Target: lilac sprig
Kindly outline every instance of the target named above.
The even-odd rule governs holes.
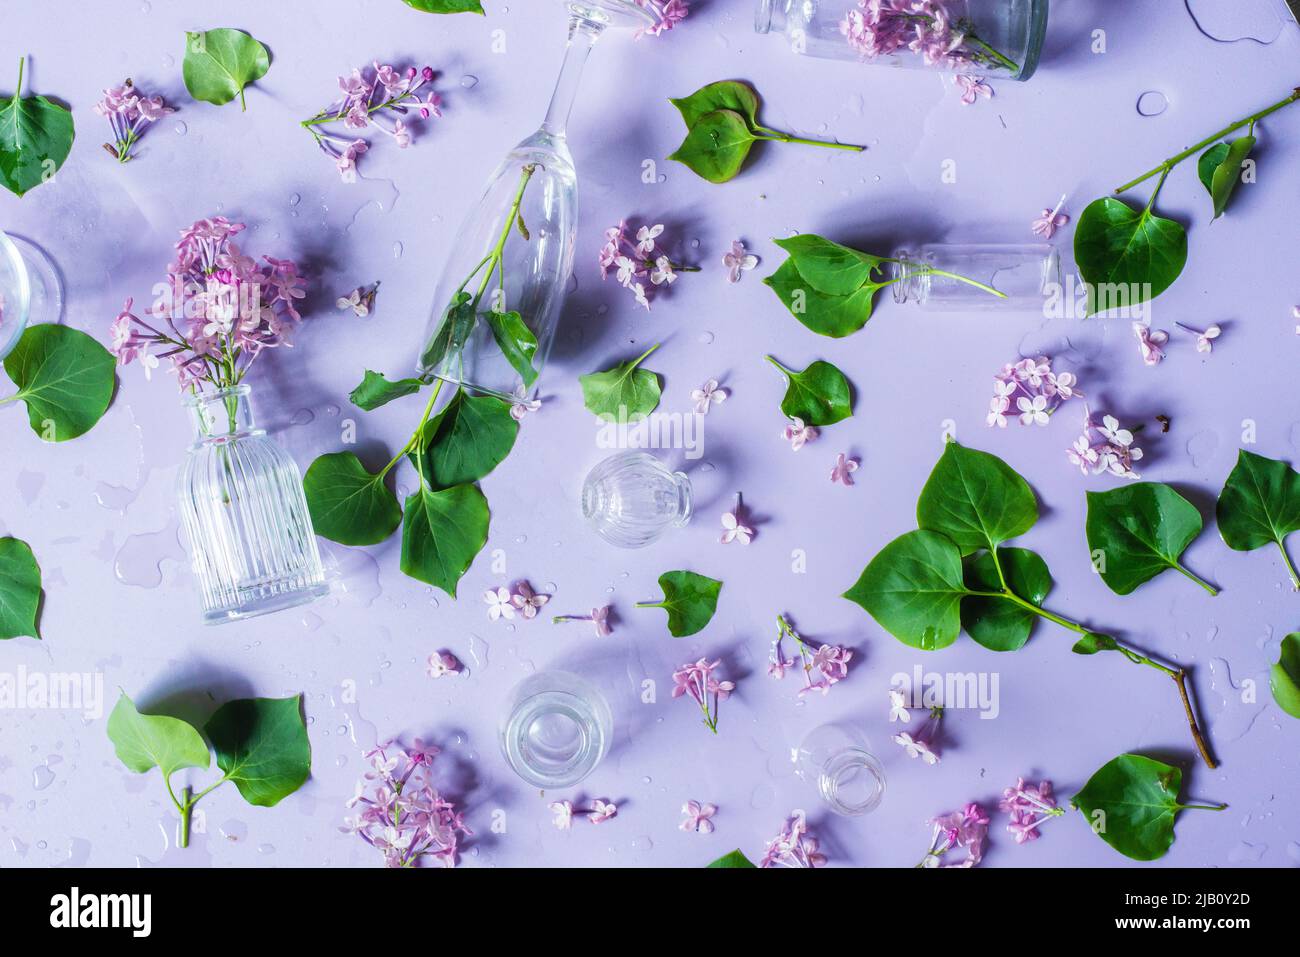
[[[121,86],[105,89],[102,98],[92,107],[96,113],[108,119],[113,132],[114,142],[103,144],[103,148],[121,163],[126,163],[133,157],[132,150],[149,125],[174,112],[173,108],[166,106],[161,95],[148,96],[140,93],[128,77]]]
[[[717,734],[720,701],[728,698],[735,687],[734,682],[720,680],[712,674],[721,664],[720,659],[710,662],[704,657],[693,663],[685,663],[673,674],[674,686],[672,698],[688,695],[700,706],[704,723],[713,733]]]
[[[372,127],[392,138],[398,147],[404,149],[412,144],[412,133],[406,122],[414,111],[420,118],[441,117],[442,98],[431,88],[422,97],[420,91],[436,79],[437,74],[429,65],[418,70],[411,66],[403,71],[375,61],[369,69],[353,69],[350,75],[337,78],[342,98],[300,124],[311,133],[321,151],[333,160],[344,182],[355,182],[357,158],[370,148],[370,143],[356,134]],[[342,124],[345,134],[328,129],[335,124]]]
[[[965,805],[961,811],[941,815],[930,820],[933,830],[931,844],[925,855],[915,867],[927,869],[946,867],[970,868],[980,863],[990,820],[988,814],[976,803],[972,802]],[[958,863],[943,863],[943,857],[946,852],[964,847],[968,855]]]
[[[1085,404],[1083,432],[1066,454],[1071,463],[1080,468],[1083,475],[1096,475],[1106,473],[1134,481],[1140,477],[1133,467],[1133,463],[1143,458],[1143,451],[1134,445],[1135,437],[1132,431],[1120,427],[1118,420],[1110,415],[1103,416],[1100,425],[1095,420]]]
[[[346,819],[340,831],[356,834],[382,853],[386,866],[395,868],[416,866],[426,861],[444,867],[454,867],[461,835],[468,836],[473,834],[453,804],[443,798],[431,780],[431,766],[440,749],[417,741],[408,748],[391,741],[380,745],[365,754],[372,767],[358,783],[356,793],[346,806],[360,809],[356,815]]]
[[[994,394],[990,401],[986,422],[989,427],[1006,428],[1009,414],[1018,415],[1022,425],[1047,425],[1052,414],[1065,402],[1072,398],[1082,398],[1083,394],[1077,390],[1077,378],[1070,372],[1053,372],[1051,358],[1045,356],[1024,359],[1014,364],[1006,364],[994,378]]]
[[[1050,781],[1045,780],[1036,785],[1027,783],[1019,777],[1014,787],[1004,789],[1004,797],[999,803],[999,809],[1010,815],[1010,822],[1007,826],[1008,832],[1012,833],[1017,844],[1022,844],[1040,837],[1039,826],[1051,818],[1064,816],[1065,810],[1057,806]]]
[[[648,311],[658,288],[670,286],[677,281],[679,272],[697,272],[700,268],[675,262],[658,248],[656,242],[665,230],[662,224],[638,227],[633,237],[629,224],[625,221],[605,231],[605,242],[597,258],[604,280],[612,270],[621,285],[633,293],[636,302]]]
[[[921,57],[925,65],[957,72],[970,72],[971,68],[1003,69],[1019,74],[1020,66],[976,35],[969,21],[955,16],[942,0],[858,0],[857,9],[851,9],[840,23],[840,31],[852,48],[866,59],[888,56],[905,49]]]
[[[636,0],[637,5],[655,17],[655,23],[651,26],[638,30],[634,35],[635,39],[647,35],[658,37],[664,33],[670,31],[688,15],[689,11],[687,0]]]
[[[820,852],[818,839],[809,835],[805,814],[796,810],[784,824],[780,833],[768,843],[764,854],[758,865],[759,869],[780,867],[810,869],[823,866],[827,863],[827,856]]]
[[[771,646],[768,671],[769,676],[775,679],[782,679],[789,668],[800,666],[804,674],[805,683],[798,693],[800,697],[814,691],[819,691],[824,695],[828,693],[831,686],[847,677],[849,661],[854,657],[854,652],[839,645],[823,644],[814,649],[795,630],[784,616],[777,615],[778,633]],[[797,644],[799,658],[785,658],[782,642],[787,636]]]

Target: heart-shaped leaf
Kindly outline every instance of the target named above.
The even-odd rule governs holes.
[[[961,602],[961,624],[974,641],[993,651],[1014,651],[1022,647],[1028,639],[1038,616],[1009,598],[969,595]],[[1007,587],[1018,596],[1036,606],[1041,606],[1053,584],[1047,565],[1039,555],[1027,549],[1004,547],[997,550]],[[998,592],[1003,585],[991,552],[982,551],[966,560],[964,567],[964,582],[971,591]]]
[[[817,290],[829,296],[850,295],[866,285],[879,286],[877,273],[883,272],[885,259],[844,246],[814,234],[801,234],[792,237],[776,240],[776,244],[788,253],[800,276]]]
[[[480,0],[403,0],[407,5],[419,11],[437,14],[450,14],[466,12],[481,14],[485,13]]]
[[[18,82],[11,99],[0,104],[0,185],[20,197],[33,188],[51,179],[67,158],[75,137],[74,121],[69,110],[41,96],[21,97],[25,59],[20,59]]]
[[[843,596],[865,608],[885,630],[904,643],[923,650],[934,650],[952,645],[961,631],[960,604],[969,591],[964,584],[961,553],[956,544],[944,535],[928,530],[915,530],[898,537],[884,547],[866,567],[857,581]]]
[[[0,640],[26,636],[39,639],[36,617],[39,609],[41,592],[41,576],[39,567],[29,546],[21,540],[11,537],[0,538]]]
[[[420,368],[431,373],[438,371],[446,361],[461,353],[478,319],[469,294],[461,292],[448,306],[441,322],[422,354]]]
[[[439,588],[454,598],[458,582],[487,541],[490,518],[487,500],[475,485],[459,485],[448,489],[436,490],[425,487],[408,497],[405,506],[400,569],[408,576]]]
[[[829,295],[822,292],[801,275],[793,258],[788,258],[773,274],[763,280],[777,295],[785,306],[801,323],[817,334],[835,338],[841,338],[861,329],[871,317],[874,297],[880,288],[879,284],[868,283],[849,295]]]
[[[1291,633],[1282,640],[1279,661],[1270,668],[1270,686],[1276,703],[1291,716],[1300,719],[1300,633]]]
[[[1179,561],[1183,552],[1202,530],[1202,518],[1197,508],[1171,487],[1160,483],[1140,482],[1103,492],[1087,492],[1086,536],[1094,564],[1105,583],[1118,594],[1125,595],[1165,570],[1173,568],[1200,583]]]
[[[684,637],[697,633],[707,625],[715,613],[718,599],[723,582],[688,571],[679,570],[666,572],[659,577],[658,582],[663,591],[664,600],[653,603],[637,603],[637,608],[662,608],[667,611],[669,632],[675,637]]]
[[[1283,544],[1285,536],[1300,528],[1300,474],[1286,464],[1242,449],[1236,464],[1228,478],[1216,504],[1217,523],[1224,542],[1233,550],[1248,551],[1276,542],[1296,588],[1300,588],[1300,579]]]
[[[352,546],[372,545],[386,540],[401,522],[402,512],[396,497],[385,484],[384,475],[369,473],[353,452],[338,452],[323,455],[316,459],[308,469],[302,481],[315,533],[341,544]]]
[[[607,421],[625,423],[646,416],[656,408],[660,400],[661,390],[658,374],[638,367],[658,347],[657,343],[639,357],[619,364],[605,371],[580,376],[585,408]]]
[[[493,396],[473,396],[459,389],[446,407],[424,426],[424,445],[420,457],[411,452],[408,457],[416,469],[423,469],[426,482],[436,490],[477,482],[496,468],[509,455],[517,436],[520,424],[511,416],[511,404]]]
[[[128,769],[136,773],[144,773],[157,766],[166,779],[181,768],[208,768],[210,764],[209,749],[198,730],[186,721],[170,716],[141,714],[128,696],[123,692],[108,719],[107,733],[114,746],[117,757]]]
[[[706,866],[710,869],[752,869],[756,867],[740,850],[736,849],[720,857]]]
[[[498,346],[509,363],[522,379],[525,387],[532,387],[538,376],[538,372],[532,361],[539,347],[537,338],[518,312],[502,312],[489,311],[484,317]]]
[[[52,324],[41,324],[27,328],[4,362],[5,371],[18,387],[18,393],[5,400],[18,399],[26,403],[31,429],[45,441],[62,441],[78,437],[91,429],[105,413],[113,395],[115,362],[109,351],[87,334],[67,326]]]
[[[1155,216],[1149,207],[1138,211],[1114,197],[1103,197],[1086,207],[1076,227],[1074,245],[1076,263],[1087,286],[1087,313],[1095,315],[1117,307],[1136,304],[1157,297],[1178,278],[1187,260],[1187,235],[1181,223]]]
[[[691,126],[683,143],[668,159],[682,163],[698,175],[712,183],[724,183],[734,178],[740,171],[756,138],[743,116],[728,108],[704,114]]]
[[[1121,647],[1113,637],[1101,633],[1089,632],[1076,642],[1071,652],[1082,655],[1092,655],[1104,651],[1120,651]]]
[[[963,556],[982,549],[991,549],[1029,530],[1037,522],[1038,512],[1035,496],[1026,481],[1001,459],[988,453],[968,448],[950,440],[921,492],[917,508],[918,526],[943,534],[960,548]]]
[[[740,81],[719,81],[706,85],[686,98],[671,98],[670,102],[678,109],[688,129],[692,127],[707,114],[722,110],[729,110],[741,116],[750,128],[756,128],[759,99],[755,90],[747,84]]]
[[[1145,861],[1157,859],[1165,854],[1174,840],[1174,822],[1178,811],[1187,807],[1178,802],[1182,773],[1179,768],[1136,754],[1124,754],[1112,760],[1098,770],[1070,802],[1083,813],[1099,837],[1122,854],[1134,860]]]
[[[833,424],[852,416],[852,391],[847,379],[837,367],[825,361],[815,361],[801,372],[796,372],[784,366],[772,356],[767,356],[767,360],[788,378],[787,392],[781,402],[781,411],[786,417],[802,419],[807,425],[822,426]]]
[[[1198,162],[1199,177],[1212,199],[1215,219],[1222,215],[1241,177],[1241,168],[1256,143],[1256,138],[1251,134],[1212,146],[1202,154]]]
[[[381,374],[366,369],[362,382],[351,393],[349,397],[353,404],[365,411],[372,411],[394,400],[419,392],[425,383],[419,378],[407,378],[391,381]]]
[[[301,695],[281,699],[257,698],[233,700],[220,707],[206,724],[205,731],[215,750],[218,765],[248,803],[256,806],[271,807],[303,785],[311,771],[311,748],[301,710]]]
[[[186,32],[186,50],[182,66],[183,78],[187,89],[194,99],[221,106],[239,97],[242,109],[246,109],[244,90],[247,85],[261,79],[269,70],[270,56],[266,47],[244,31],[228,28],[220,28],[202,32]]]

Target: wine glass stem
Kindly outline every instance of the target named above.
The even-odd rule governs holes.
[[[580,83],[582,72],[592,47],[604,29],[602,24],[574,15],[569,18],[569,37],[564,59],[543,126],[544,131],[555,137],[565,137],[567,125]]]

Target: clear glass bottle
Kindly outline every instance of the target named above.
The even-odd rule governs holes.
[[[1034,73],[1040,57],[1048,18],[1048,0],[931,0],[919,11],[887,0],[873,6],[871,0],[757,0],[755,27],[758,33],[782,32],[796,53],[827,59],[853,60],[902,68],[924,68],[983,75],[996,79],[1027,80]],[[916,38],[928,35],[935,37],[928,56]],[[954,48],[938,40],[959,35],[964,39]]]
[[[1051,244],[927,244],[911,249],[895,250],[890,267],[894,300],[899,303],[915,302],[925,309],[935,311],[968,311],[1042,310],[1049,296],[1062,285],[1062,266],[1059,251]],[[1002,297],[990,295],[987,289],[966,280],[972,280],[1002,292]]]
[[[525,782],[542,789],[572,787],[589,775],[608,752],[612,737],[613,719],[607,700],[595,686],[577,675],[559,671],[534,673],[522,681],[512,690],[500,728],[501,748],[507,763]]]
[[[310,602],[328,592],[298,468],[290,456],[254,424],[247,385],[188,395],[185,400],[195,423],[196,436],[179,476],[180,511],[189,542],[192,568],[201,588],[204,623],[215,624],[247,618]]]
[[[639,451],[624,451],[611,456],[596,465],[587,476],[581,494],[582,513],[591,526],[606,542],[622,548],[641,548],[657,540],[671,528],[686,525],[692,513],[692,492],[690,480],[685,473],[671,471],[655,456]]]
[[[14,347],[28,326],[59,321],[62,315],[63,288],[56,268],[44,251],[27,240],[0,231],[0,359],[4,358]]]
[[[816,789],[823,802],[836,813],[847,816],[863,815],[873,810],[882,802],[886,786],[883,769],[871,750],[865,735],[854,726],[836,723],[823,725],[809,732],[792,755],[797,775]]]

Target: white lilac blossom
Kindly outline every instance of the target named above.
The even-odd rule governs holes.
[[[502,618],[511,619],[515,616],[515,607],[511,593],[506,587],[502,586],[494,590],[490,588],[483,593],[484,602],[488,605],[487,613],[489,620],[496,621]]]
[[[596,799],[592,802],[592,806],[587,812],[588,819],[591,823],[596,824],[603,823],[615,817],[618,811],[617,805],[612,802],[600,799]]]
[[[800,811],[795,811],[784,824],[781,831],[768,845],[757,867],[764,868],[784,867],[809,869],[824,866],[828,859],[820,852],[818,839],[809,835],[805,815]]]
[[[1132,325],[1134,336],[1138,339],[1143,361],[1147,366],[1155,366],[1166,356],[1161,348],[1169,341],[1168,333],[1161,330],[1152,330],[1146,322],[1136,321]]]
[[[370,285],[356,288],[346,295],[336,300],[336,307],[341,310],[350,310],[359,318],[364,318],[373,310],[380,283],[377,281]]]
[[[911,723],[911,715],[907,705],[907,698],[905,692],[900,688],[894,687],[889,690],[890,709],[889,714],[889,722]]]
[[[1034,220],[1031,225],[1031,232],[1045,239],[1050,239],[1054,234],[1056,230],[1063,227],[1069,223],[1070,217],[1061,211],[1066,199],[1064,193],[1053,209],[1044,208],[1039,218]]]
[[[716,805],[709,803],[704,803],[694,800],[689,800],[681,807],[685,819],[680,823],[679,828],[684,831],[711,834],[715,828],[712,819],[718,809]]]
[[[1300,336],[1300,305],[1295,305],[1292,310],[1292,317],[1298,321],[1295,330],[1296,334]]]
[[[617,816],[618,808],[615,803],[601,799],[595,799],[589,808],[577,807],[574,801],[566,800],[551,802],[547,807],[553,813],[552,825],[560,830],[571,830],[574,817],[578,815],[585,815],[592,824],[600,824]]]
[[[931,844],[924,857],[915,867],[927,869],[945,867],[969,868],[978,864],[982,858],[983,847],[987,834],[989,817],[978,804],[972,802],[965,805],[961,811],[940,815],[929,822],[933,828]],[[947,851],[964,848],[968,855],[958,863],[943,863],[943,856]]]
[[[562,615],[553,617],[552,622],[557,624],[561,622],[572,621],[587,621],[592,623],[597,637],[604,637],[612,634],[612,627],[610,620],[611,607],[604,606],[592,609],[590,615]]]
[[[732,510],[723,514],[720,519],[723,530],[719,541],[724,544],[728,544],[734,541],[747,545],[753,540],[754,530],[743,523],[744,509],[741,493],[736,493],[735,504]]]
[[[1038,828],[1047,820],[1064,815],[1064,809],[1057,806],[1050,781],[1045,780],[1037,785],[1027,783],[1020,777],[1014,787],[1004,789],[1003,798],[999,803],[999,809],[1011,816],[1007,829],[1013,836],[1018,845],[1037,839],[1040,835]]]
[[[735,682],[720,680],[713,675],[721,664],[721,660],[708,661],[705,657],[696,661],[683,664],[673,673],[674,687],[672,693],[674,699],[688,694],[695,701],[703,714],[703,722],[713,733],[717,733],[720,701],[728,698],[735,687]]]
[[[666,228],[661,224],[639,227],[633,235],[627,221],[605,231],[605,243],[597,257],[603,279],[613,270],[620,285],[632,292],[637,303],[649,310],[657,289],[670,286],[678,279],[677,272],[698,272],[700,267],[688,266],[672,260],[655,244]]]
[[[512,405],[510,411],[511,416],[518,422],[522,422],[526,415],[539,410],[542,404],[539,398],[528,399],[527,388],[522,384],[517,386],[511,398]]]
[[[1143,451],[1133,445],[1134,437],[1132,431],[1121,428],[1117,419],[1109,415],[1103,416],[1100,426],[1095,421],[1089,409],[1085,406],[1083,432],[1067,452],[1067,457],[1084,475],[1105,473],[1132,480],[1139,479],[1139,475],[1133,468],[1133,463],[1143,458]]]
[[[364,755],[371,766],[357,786],[356,794],[345,805],[350,809],[359,809],[353,817],[347,818],[340,830],[357,835],[381,852],[388,867],[415,867],[425,862],[447,867],[455,867],[460,836],[473,834],[454,804],[444,799],[431,781],[431,767],[440,750],[416,740],[409,748],[390,742],[379,745]]]
[[[401,70],[375,61],[369,69],[353,69],[350,75],[337,78],[342,98],[300,124],[313,135],[319,148],[332,159],[344,182],[355,182],[357,158],[369,149],[369,142],[359,137],[358,132],[373,128],[391,137],[399,148],[406,148],[412,144],[412,132],[407,123],[417,115],[421,118],[441,117],[442,99],[430,86],[438,75],[430,66]],[[340,126],[342,133],[333,130]]]
[[[430,677],[436,679],[455,674],[461,671],[462,664],[451,652],[441,651],[430,655],[427,661],[427,672]]]
[[[173,108],[167,106],[160,95],[148,96],[140,92],[128,77],[121,86],[105,89],[102,97],[93,107],[95,113],[109,119],[115,142],[102,144],[104,149],[121,163],[125,163],[132,159],[132,150],[150,124],[174,112]]]
[[[1217,324],[1211,325],[1203,331],[1176,321],[1176,326],[1185,331],[1196,336],[1196,349],[1198,353],[1211,353],[1213,348],[1213,340],[1218,338],[1223,330]]]
[[[520,611],[524,619],[531,619],[537,616],[538,610],[549,601],[550,595],[538,594],[534,593],[529,583],[524,580],[517,584],[515,593],[510,598],[511,604]]]
[[[814,649],[797,632],[785,617],[778,615],[778,633],[770,648],[768,674],[775,679],[783,678],[787,669],[799,665],[804,674],[804,685],[798,692],[800,697],[815,691],[827,694],[832,686],[847,677],[849,664],[855,652],[840,645],[822,644]],[[786,636],[795,642],[799,655],[798,659],[786,658],[783,647],[783,640]]]
[[[743,272],[753,270],[759,263],[758,257],[748,253],[743,241],[737,240],[732,243],[731,250],[723,256],[723,263],[727,270],[727,278],[730,283],[737,283],[741,279]]]
[[[852,475],[859,469],[859,463],[857,459],[847,457],[845,453],[840,452],[837,456],[837,460],[830,473],[830,479],[833,484],[837,482],[846,486],[851,486],[855,484]]]
[[[728,397],[727,390],[719,387],[718,379],[710,378],[698,389],[692,390],[691,397],[694,403],[694,411],[698,414],[707,414],[712,405],[724,402]]]
[[[994,394],[991,399],[986,421],[989,427],[1006,428],[1008,414],[1014,408],[1023,425],[1047,425],[1051,416],[1060,405],[1074,397],[1083,397],[1077,389],[1077,378],[1070,372],[1053,372],[1050,357],[1041,356],[1006,365],[994,378]]]
[[[554,815],[552,823],[558,830],[571,830],[575,810],[572,802],[566,800],[549,803],[548,808]]]
[[[819,430],[815,427],[806,425],[800,417],[791,417],[790,422],[783,431],[782,435],[784,439],[790,442],[792,451],[798,451],[808,442],[814,441],[819,436]]]
[[[936,765],[941,761],[937,746],[942,718],[944,709],[940,706],[931,707],[928,719],[915,733],[901,732],[892,736],[892,740],[906,751],[908,756],[913,759],[920,758],[925,764]],[[894,703],[891,707],[890,721],[894,721],[897,708],[905,716],[901,720],[910,722],[910,716],[905,709]],[[891,691],[891,702],[893,702],[895,692]],[[903,693],[898,692],[900,699]]]

